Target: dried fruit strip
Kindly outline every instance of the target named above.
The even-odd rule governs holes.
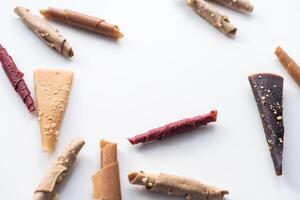
[[[16,91],[20,96],[30,112],[36,111],[35,110],[34,102],[31,96],[31,94],[23,78],[24,74],[20,72],[13,60],[11,56],[10,57],[6,50],[7,49],[3,48],[0,44],[0,61],[5,72],[12,85]]]
[[[128,139],[130,143],[134,145],[134,144],[150,142],[155,140],[159,140],[167,138],[176,135],[180,134],[184,132],[196,129],[211,122],[215,122],[217,119],[217,112],[218,111],[214,110],[209,113],[205,115],[196,116],[196,117],[184,119],[176,122],[171,123],[155,129],[153,129],[147,132]]]

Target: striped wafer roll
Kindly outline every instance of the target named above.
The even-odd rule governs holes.
[[[109,36],[116,38],[116,39],[122,37],[123,35],[120,31],[118,27],[118,26],[108,23],[105,20],[91,16],[77,12],[70,10],[67,9],[63,10],[55,8],[50,7],[47,9],[41,10],[40,13],[47,19],[67,24],[87,30],[95,32]]]

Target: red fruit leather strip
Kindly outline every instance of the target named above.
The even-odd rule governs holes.
[[[142,143],[151,142],[151,141],[164,139],[172,136],[180,134],[184,132],[196,129],[211,122],[215,122],[217,119],[217,112],[218,111],[214,110],[207,114],[185,119],[165,125],[161,127],[153,129],[145,133],[136,136],[132,138],[128,138],[129,142],[133,145],[140,143]]]
[[[36,111],[35,110],[34,102],[33,100],[30,94],[31,94],[23,78],[24,74],[21,72],[19,70],[11,57],[7,52],[5,48],[3,48],[0,44],[0,61],[5,72],[7,76],[14,88],[20,96],[30,112]]]

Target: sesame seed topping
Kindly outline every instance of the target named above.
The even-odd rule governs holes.
[[[277,119],[278,121],[279,119],[279,121],[283,119],[282,116],[278,116]]]
[[[153,183],[149,182],[148,185],[149,187],[153,187]]]
[[[266,141],[270,144],[272,144],[273,141],[270,139],[269,139]]]
[[[148,179],[147,177],[144,177],[144,179],[143,177],[141,181],[144,183],[147,183]]]

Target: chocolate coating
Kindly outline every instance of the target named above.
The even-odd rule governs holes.
[[[266,138],[271,155],[277,176],[282,174],[282,165],[283,143],[284,137],[283,112],[282,102],[283,88],[283,77],[273,74],[263,73],[261,74],[255,74],[248,77],[258,108],[261,118]]]

